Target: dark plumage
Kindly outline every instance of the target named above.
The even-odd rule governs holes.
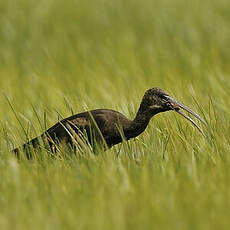
[[[49,144],[52,152],[55,152],[60,143],[64,143],[72,147],[77,145],[81,146],[87,143],[94,147],[96,143],[105,148],[109,148],[119,143],[124,139],[128,140],[141,134],[146,128],[151,118],[158,113],[173,110],[177,112],[189,120],[202,132],[199,126],[189,117],[180,110],[183,109],[193,115],[201,121],[204,122],[199,116],[187,107],[182,104],[171,97],[164,90],[157,88],[153,88],[148,90],[147,90],[143,98],[136,116],[133,120],[128,119],[122,114],[116,111],[107,109],[97,109],[77,114],[67,118],[57,123],[42,134],[40,138],[35,138],[23,145],[24,150],[28,146],[32,146],[35,148],[39,147],[39,139],[40,139]],[[18,148],[13,150],[16,155],[20,154]],[[27,158],[29,156],[27,152]]]

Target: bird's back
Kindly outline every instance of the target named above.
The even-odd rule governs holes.
[[[68,143],[72,143],[73,139],[75,139],[82,135],[87,135],[87,138],[90,144],[92,144],[93,140],[100,142],[105,141],[108,147],[109,147],[122,141],[121,134],[122,130],[128,126],[131,121],[122,114],[116,111],[107,109],[96,109],[98,110],[93,110],[77,114],[64,119],[53,126],[44,133],[53,141],[57,140],[61,142],[63,141]]]

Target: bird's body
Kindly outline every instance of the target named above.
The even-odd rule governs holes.
[[[120,112],[108,109],[97,109],[81,113],[68,117],[57,123],[40,136],[33,139],[24,145],[24,147],[31,145],[36,148],[41,144],[40,141],[48,141],[50,147],[52,151],[56,151],[56,147],[61,143],[67,144],[72,147],[76,144],[80,146],[89,143],[93,148],[97,143],[105,149],[122,142],[123,139],[128,140],[137,136],[143,132],[146,128],[148,124],[150,119],[144,120],[141,122],[137,122],[135,119],[131,120],[126,117],[122,114]],[[19,150],[15,149],[17,151]]]
[[[35,138],[23,145],[24,149],[29,145],[35,148],[41,145],[39,139],[41,139],[45,142],[48,142],[52,152],[56,151],[58,146],[62,143],[72,146],[81,146],[87,143],[94,147],[96,143],[105,148],[109,148],[125,140],[128,140],[137,136],[145,130],[151,118],[158,113],[173,110],[179,113],[188,119],[202,132],[198,125],[193,120],[183,113],[179,108],[182,108],[189,112],[202,121],[200,117],[188,108],[172,98],[164,91],[158,88],[152,88],[145,93],[136,116],[132,121],[119,112],[107,109],[97,109],[77,114],[64,119],[45,131],[40,138]],[[13,149],[17,156],[19,153],[19,149]]]
[[[86,112],[80,113],[67,118],[56,124],[45,132],[54,140],[57,139],[62,141],[66,137],[66,133],[69,132],[68,138],[66,138],[70,140],[66,141],[71,144],[72,143],[71,139],[71,135],[76,134],[86,134],[88,140],[90,144],[93,144],[93,140],[94,138],[97,142],[101,142],[105,141],[106,145],[110,147],[121,142],[122,140],[122,135],[124,135],[124,138],[128,140],[131,138],[136,136],[143,132],[147,125],[143,126],[137,129],[135,133],[131,132],[133,125],[136,125],[135,120],[130,120],[123,115],[119,112],[113,110],[105,109],[97,109]]]

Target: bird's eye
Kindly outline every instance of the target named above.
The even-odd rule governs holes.
[[[171,103],[170,102],[166,102],[166,106],[169,107],[171,107]]]

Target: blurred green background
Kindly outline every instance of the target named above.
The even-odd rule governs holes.
[[[230,147],[229,111],[230,105],[229,95],[230,89],[230,0],[224,0],[152,0],[119,0],[115,1],[103,0],[40,0],[0,0],[0,7],[0,147],[0,229],[180,229],[229,229],[230,187],[229,153]],[[88,153],[80,159],[74,157],[28,161],[18,162],[8,151],[14,147],[27,141],[20,124],[14,115],[15,112],[31,138],[42,133],[46,127],[50,127],[60,118],[89,109],[102,108],[116,109],[133,119],[145,90],[156,86],[165,89],[173,96],[199,113],[207,120],[209,127],[203,127],[206,134],[205,139],[187,122],[173,113],[165,113],[153,118],[147,130],[138,140],[123,144],[97,156]]]

